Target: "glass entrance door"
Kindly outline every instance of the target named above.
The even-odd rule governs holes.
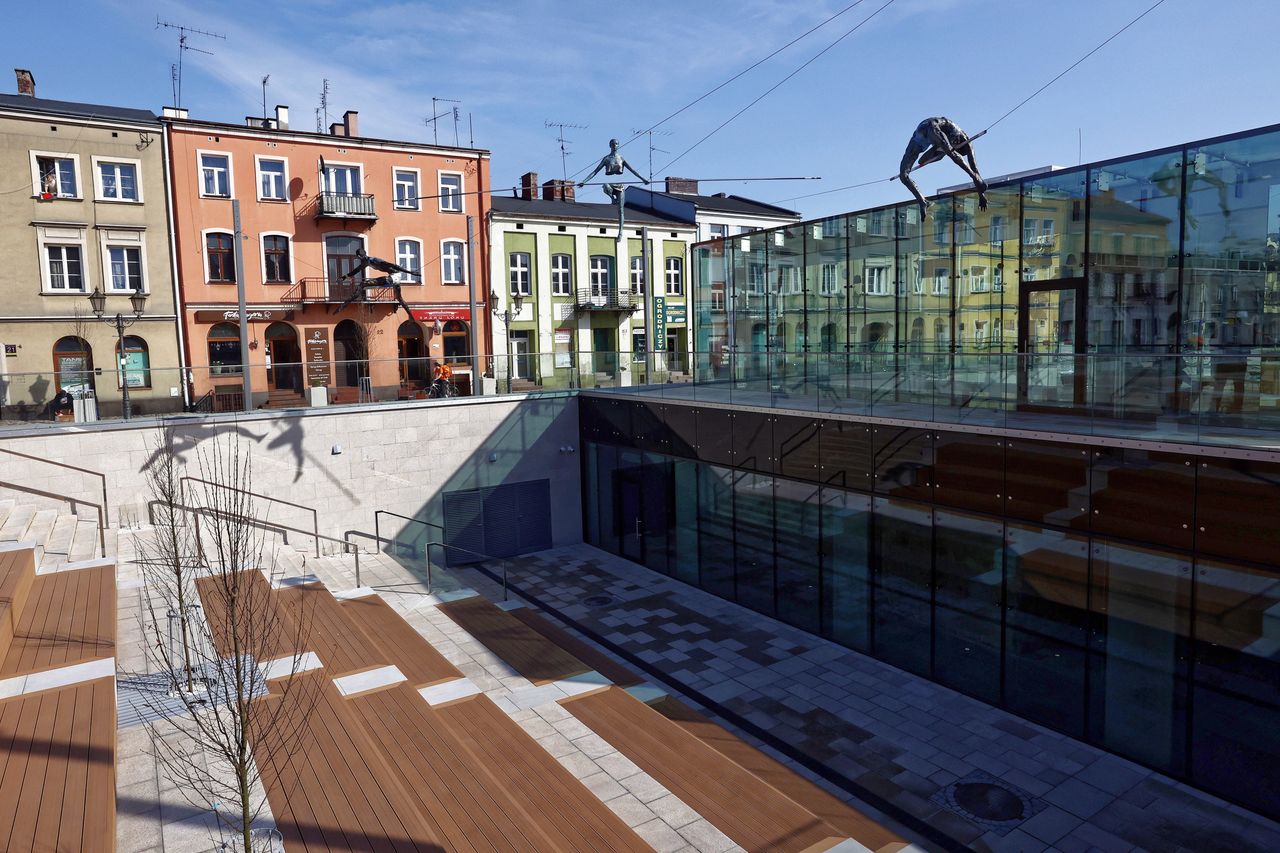
[[[1019,295],[1018,354],[1018,405],[1025,409],[1070,410],[1085,408],[1087,369],[1084,357],[1085,290],[1083,282],[1078,280],[1060,280],[1051,282],[1022,282]]]

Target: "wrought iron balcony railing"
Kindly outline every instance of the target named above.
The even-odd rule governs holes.
[[[370,194],[361,194],[321,192],[317,200],[316,217],[364,218],[376,219],[377,215],[375,211],[374,196]]]
[[[611,310],[634,311],[641,307],[643,296],[629,291],[619,291],[611,288],[605,289],[590,287],[576,290],[575,307],[580,310]]]
[[[287,304],[322,303],[344,303],[359,289],[359,281],[331,280],[324,277],[307,277],[300,280],[281,296],[281,302]],[[394,301],[394,294],[390,288],[369,288],[364,295],[364,301]]]

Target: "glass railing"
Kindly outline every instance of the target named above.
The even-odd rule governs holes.
[[[680,400],[981,426],[1252,447],[1280,448],[1280,351],[1227,354],[932,353],[871,351],[840,353],[702,352],[691,355],[691,371],[675,370],[671,359],[651,353],[608,381],[597,381],[594,386]]]

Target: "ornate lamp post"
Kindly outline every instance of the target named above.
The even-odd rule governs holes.
[[[131,418],[131,407],[127,371],[127,355],[125,347],[124,331],[140,319],[143,313],[147,296],[139,290],[133,291],[129,296],[134,316],[127,318],[119,312],[113,317],[104,317],[106,302],[106,295],[99,288],[95,288],[94,292],[88,297],[97,320],[115,325],[118,339],[118,363],[122,387],[123,419]]]
[[[509,327],[511,322],[520,312],[524,297],[519,294],[512,294],[510,303],[500,312],[497,307],[498,301],[496,293],[491,291],[490,299],[491,309],[494,317],[502,321],[504,325],[504,334],[506,345],[508,393],[511,393],[512,387],[513,363]]]

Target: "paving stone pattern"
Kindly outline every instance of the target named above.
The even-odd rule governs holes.
[[[709,699],[961,843],[980,851],[1043,851],[1125,853],[1129,851],[1280,851],[1280,827],[1274,822],[1103,751],[588,546],[582,544],[515,559],[510,582],[625,651],[652,665],[674,682]],[[1021,822],[973,820],[947,802],[946,789],[961,780],[995,779],[1029,800]],[[584,602],[601,595],[611,596],[611,604],[593,607]]]

